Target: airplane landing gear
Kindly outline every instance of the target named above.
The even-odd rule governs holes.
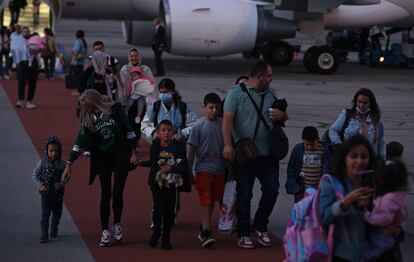
[[[277,41],[279,42],[271,43],[269,44],[264,51],[263,56],[266,61],[272,63],[270,64],[282,66],[290,64],[293,58],[293,49],[291,45],[286,42],[282,41]]]
[[[313,73],[324,74],[331,74],[336,71],[338,67],[340,62],[340,58],[333,49],[327,46],[312,46],[305,52],[303,60],[305,66],[309,71]]]

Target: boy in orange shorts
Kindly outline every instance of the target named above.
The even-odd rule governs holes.
[[[215,202],[222,202],[224,187],[224,160],[222,154],[224,145],[221,131],[222,123],[222,119],[217,117],[221,104],[221,99],[216,93],[209,93],[204,98],[204,117],[200,118],[192,128],[188,141],[188,155],[189,169],[191,174],[195,173],[195,185],[200,197],[200,212],[201,222],[199,238],[203,248],[211,248],[216,242],[210,230],[210,220],[215,206]]]

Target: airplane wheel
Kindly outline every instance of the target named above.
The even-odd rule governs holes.
[[[267,47],[265,52],[264,55],[265,60],[269,62],[274,65],[284,66],[290,64],[293,59],[293,50],[291,46],[287,42],[279,41],[278,42],[272,43]]]
[[[340,62],[340,58],[335,52],[335,51],[327,46],[322,46],[318,47],[311,47],[307,52],[308,54],[305,53],[304,62],[309,71],[320,74],[331,74],[336,71],[338,67]],[[306,63],[309,63],[307,67]]]
[[[312,73],[316,73],[315,70],[315,68],[312,63],[311,55],[317,47],[318,46],[313,46],[309,48],[308,48],[305,53],[303,58],[303,62],[305,67],[308,71]]]

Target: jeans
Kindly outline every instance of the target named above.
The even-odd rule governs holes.
[[[51,225],[52,231],[55,231],[56,233],[59,222],[62,215],[63,203],[63,196],[55,194],[50,194],[46,193],[41,193],[41,205],[42,209],[41,222],[40,221],[41,226],[42,236],[46,237],[48,236],[49,220],[52,213]]]
[[[269,221],[269,217],[277,200],[279,185],[279,162],[270,157],[261,156],[257,160],[250,164],[242,166],[234,163],[235,179],[237,183],[236,188],[237,193],[236,198],[236,206],[237,228],[238,237],[250,236],[251,232],[250,218],[251,210],[251,201],[253,194],[253,188],[256,176],[258,178],[261,185],[261,190],[262,194],[260,200],[259,205],[254,218],[253,227],[259,231],[263,232],[267,231],[267,225]]]
[[[49,79],[53,78],[54,73],[55,69],[55,66],[56,58],[53,54],[52,56],[44,56],[42,57],[44,62],[44,71],[47,79]]]
[[[151,185],[151,189],[153,201],[153,206],[152,217],[155,231],[160,231],[162,222],[163,222],[163,232],[170,232],[174,219],[177,209],[177,203],[178,191],[174,186],[170,186],[170,188],[166,188],[164,185],[161,189],[158,185]]]
[[[28,85],[28,90],[27,101],[32,101],[34,97],[38,75],[38,63],[37,61],[33,61],[31,66],[29,68],[28,61],[21,61],[17,66],[18,91],[18,99],[21,100],[25,100],[25,92],[26,82]]]

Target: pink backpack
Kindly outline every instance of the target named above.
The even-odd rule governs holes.
[[[324,232],[326,231],[319,212],[319,191],[312,188],[306,189],[305,198],[294,205],[291,219],[288,224],[283,240],[286,257],[286,262],[323,262],[332,260],[333,246],[333,236],[334,226],[332,223],[328,228],[328,232]],[[337,198],[343,198],[344,192],[343,186],[337,179],[330,175],[324,175],[320,180],[329,182],[335,190]]]

